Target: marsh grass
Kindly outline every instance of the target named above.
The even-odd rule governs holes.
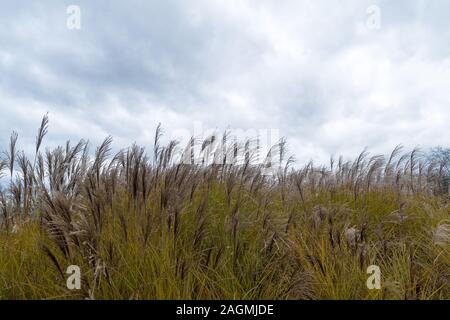
[[[443,182],[442,163],[429,163],[422,158],[419,151],[405,152],[398,146],[389,157],[371,156],[365,151],[353,162],[331,159],[329,167],[316,167],[311,163],[300,169],[291,168],[292,158],[286,158],[286,144],[283,140],[271,150],[278,153],[281,166],[273,177],[260,174],[266,164],[254,164],[246,141],[225,151],[222,164],[205,162],[189,165],[175,160],[175,152],[181,147],[174,141],[161,145],[161,126],[156,131],[152,156],[136,145],[112,155],[110,136],[91,154],[86,141],[41,151],[49,120],[45,116],[38,131],[35,153],[31,161],[18,148],[18,136],[14,133],[0,163],[0,173],[8,182],[0,193],[0,298],[5,299],[450,299],[449,200]],[[82,290],[67,290],[65,270],[70,265],[79,265],[82,271]],[[374,264],[380,266],[382,273],[382,290],[368,290],[366,268]],[[190,146],[199,143],[205,160],[214,137],[199,142],[192,139],[185,149],[184,158],[192,157]],[[245,151],[244,163],[236,164],[232,159],[240,147]]]

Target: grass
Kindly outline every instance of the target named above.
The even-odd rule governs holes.
[[[187,164],[174,159],[179,147],[175,141],[161,146],[161,129],[157,130],[151,158],[142,148],[135,145],[114,155],[110,152],[111,139],[107,138],[91,157],[86,142],[42,151],[42,142],[47,131],[48,118],[44,117],[37,137],[35,155],[31,160],[17,150],[17,134],[12,135],[9,148],[3,155],[0,171],[9,182],[0,193],[0,299],[450,299],[450,208],[448,192],[443,186],[442,164],[425,162],[417,150],[404,153],[397,147],[390,157],[370,156],[364,151],[354,162],[332,161],[329,167],[316,167],[310,164],[301,169],[291,168],[291,159],[285,160],[285,141],[272,148],[283,166],[271,176],[261,174],[271,157],[262,164],[252,162],[250,142],[224,144],[225,158],[219,163]],[[68,290],[66,268],[71,265],[80,266],[83,283],[80,290]],[[369,265],[378,265],[381,271],[381,290],[369,290],[366,285]],[[200,143],[199,154],[204,160],[217,136]],[[184,158],[192,156],[191,149],[185,148]],[[241,152],[244,159],[239,163],[233,162]],[[224,134],[221,141],[226,143],[228,135]]]

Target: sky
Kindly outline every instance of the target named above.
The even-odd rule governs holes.
[[[166,138],[185,138],[186,134],[200,135],[213,130],[221,131],[226,129],[277,133],[287,139],[289,152],[301,163],[308,161],[325,162],[332,155],[355,156],[366,147],[373,153],[387,154],[397,145],[427,148],[437,145],[449,146],[450,100],[450,1],[396,0],[377,1],[355,0],[331,1],[273,0],[173,0],[83,1],[79,0],[15,1],[0,0],[0,149],[5,149],[11,132],[18,131],[22,149],[32,150],[37,129],[44,114],[49,112],[50,126],[46,144],[50,146],[85,138],[98,145],[107,135],[113,136],[115,149],[125,147],[135,142],[151,149],[156,126],[161,122]]]

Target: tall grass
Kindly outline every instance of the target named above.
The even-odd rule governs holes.
[[[260,164],[254,162],[249,140],[223,149],[221,163],[209,161],[211,144],[216,140],[226,141],[229,135],[213,136],[204,141],[191,140],[184,150],[174,141],[161,145],[161,127],[156,130],[152,156],[136,144],[113,155],[110,136],[91,154],[88,142],[83,141],[43,151],[42,146],[49,122],[46,115],[37,134],[35,153],[31,160],[17,147],[18,136],[14,133],[0,163],[0,172],[5,182],[0,193],[0,298],[5,299],[450,299],[450,209],[448,193],[443,184],[442,164],[425,162],[417,149],[406,153],[399,146],[389,157],[371,156],[365,151],[355,161],[331,160],[329,167],[316,167],[311,163],[300,169],[291,168],[292,158],[286,158],[285,140],[271,148],[282,166],[271,176],[262,174],[272,158]],[[78,265],[82,272],[82,290],[69,290],[66,285],[68,265]],[[368,265],[378,265],[382,272],[382,290],[369,290],[366,285]],[[204,162],[192,164],[175,160],[176,150],[183,150],[182,159],[193,158],[193,144],[199,145]],[[236,162],[237,150],[244,150],[244,161]]]

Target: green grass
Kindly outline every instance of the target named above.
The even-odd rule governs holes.
[[[37,147],[35,164],[18,156],[13,139],[3,165],[7,169],[19,171],[0,195],[0,299],[450,299],[450,208],[448,195],[440,191],[434,169],[418,171],[421,162],[412,155],[401,157],[396,164],[392,161],[379,162],[361,159],[327,169],[308,166],[300,170],[287,168],[270,177],[260,175],[261,166],[247,162],[242,165],[187,165],[172,161],[173,146],[159,146],[158,132],[151,160],[136,145],[110,158],[109,139],[98,148],[93,159],[89,158],[84,143],[41,153]],[[68,290],[66,268],[71,265],[79,265],[82,276],[81,290]],[[381,290],[369,290],[366,285],[367,269],[372,264],[381,268]],[[47,125],[44,120],[40,135],[45,135]]]
[[[161,216],[158,202],[149,197],[144,208],[127,208],[127,195],[116,195],[111,206],[103,212],[105,222],[101,232],[95,235],[97,252],[88,257],[86,246],[71,245],[70,254],[66,256],[34,220],[21,225],[16,233],[4,232],[0,233],[0,299],[80,299],[90,297],[98,299],[449,299],[450,259],[449,247],[434,244],[432,232],[440,222],[449,217],[449,206],[435,198],[411,196],[404,199],[408,218],[403,222],[391,222],[390,215],[397,204],[395,198],[385,191],[372,192],[362,201],[355,201],[344,194],[332,195],[325,193],[308,199],[307,207],[323,206],[326,216],[318,227],[309,219],[305,220],[298,199],[291,198],[288,211],[284,210],[276,193],[267,198],[257,194],[244,194],[237,216],[238,223],[233,232],[233,222],[223,186],[218,184],[211,188],[207,205],[200,209],[204,191],[199,190],[193,202],[183,204],[179,213],[177,232],[167,220],[169,213],[163,211]],[[55,264],[42,249],[43,244],[49,247],[63,273],[69,265],[80,265],[83,277],[82,290],[67,290],[66,284],[67,275],[61,274]],[[347,225],[363,226],[367,226],[365,240],[352,247],[347,243],[343,233]],[[379,265],[382,272],[382,290],[370,290],[366,287],[367,265]],[[150,219],[149,234],[145,241],[145,224]],[[294,214],[286,231],[289,213]]]

